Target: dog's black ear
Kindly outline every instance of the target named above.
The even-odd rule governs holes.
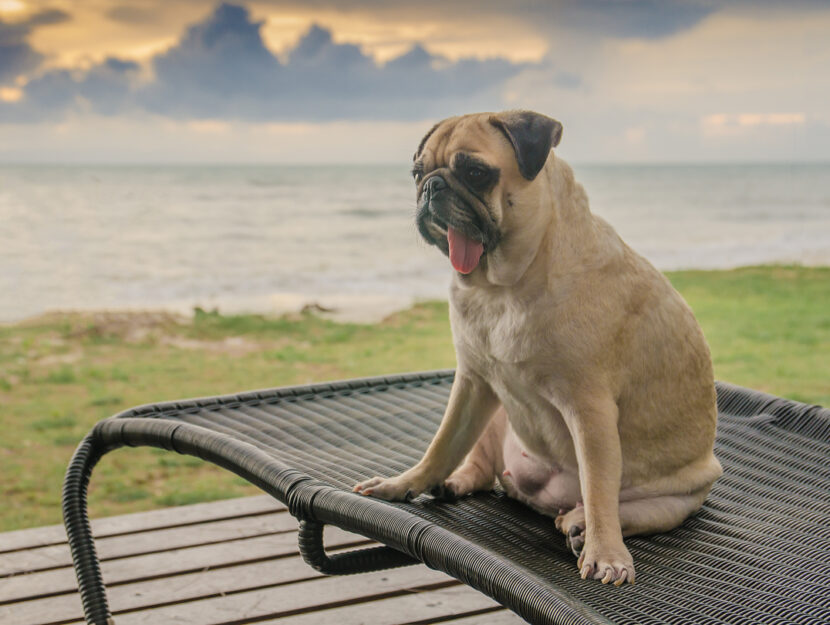
[[[495,115],[490,118],[490,123],[503,132],[511,143],[514,149],[520,172],[526,180],[533,180],[543,168],[552,147],[558,146],[562,133],[562,125],[558,121],[535,112],[523,110],[509,111]]]

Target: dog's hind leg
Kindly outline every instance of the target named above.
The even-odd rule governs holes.
[[[688,494],[677,494],[620,502],[620,519],[623,536],[630,536],[666,532],[678,526],[701,506],[709,491],[709,486]]]
[[[497,475],[504,470],[502,454],[503,441],[507,420],[504,408],[500,406],[473,448],[468,454],[461,465],[444,481],[442,493],[436,493],[446,496],[459,497],[476,491],[492,489]]]
[[[701,506],[709,491],[709,485],[689,494],[673,494],[623,501],[619,505],[619,517],[623,536],[646,535],[669,531],[678,526]],[[584,508],[579,506],[556,518],[556,526],[565,536],[571,550],[578,556],[584,544],[585,520]]]

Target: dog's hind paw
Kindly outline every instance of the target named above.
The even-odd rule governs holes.
[[[566,537],[566,544],[574,555],[579,558],[583,549],[585,541],[585,530],[575,525],[570,528]]]
[[[455,470],[443,483],[442,487],[446,492],[444,497],[458,498],[478,491],[491,489],[494,482],[494,474],[483,471],[475,463],[467,462]]]
[[[580,557],[582,551],[585,543],[585,520],[584,507],[578,505],[569,511],[563,513],[556,517],[555,522],[556,528],[564,534],[567,546],[575,556]]]

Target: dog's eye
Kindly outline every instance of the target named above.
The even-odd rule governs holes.
[[[483,168],[477,167],[469,168],[465,173],[465,177],[468,182],[474,186],[481,186],[489,179],[489,172]]]
[[[412,175],[416,184],[420,183],[420,182],[423,177],[423,172],[420,170],[412,170]]]

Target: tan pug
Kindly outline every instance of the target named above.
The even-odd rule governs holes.
[[[577,557],[581,576],[621,585],[635,580],[635,568],[622,537],[673,529],[700,506],[722,469],[713,454],[717,413],[712,367],[708,347],[690,309],[663,275],[622,241],[609,224],[589,211],[587,196],[568,165],[551,152],[562,136],[559,122],[528,110],[496,114],[483,113],[447,119],[434,127],[419,145],[413,170],[418,192],[417,225],[424,238],[448,256],[454,270],[450,291],[450,318],[457,358],[457,372],[443,420],[421,462],[401,475],[389,479],[373,478],[355,486],[355,492],[396,501],[444,489],[458,496],[493,487],[496,477],[508,494],[553,517]]]

